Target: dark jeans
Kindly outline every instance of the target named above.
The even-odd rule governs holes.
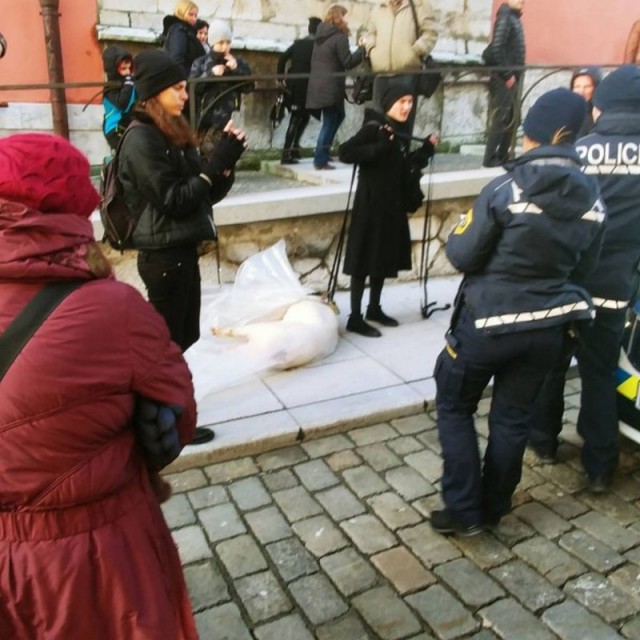
[[[300,148],[300,140],[310,120],[310,113],[304,108],[293,104],[289,124],[286,132],[282,156],[282,161],[287,161],[293,159],[298,159],[301,157]]]
[[[318,137],[314,157],[314,165],[317,167],[325,166],[330,160],[330,150],[339,127],[345,116],[344,107],[338,107],[322,108],[322,125]]]
[[[498,335],[488,335],[476,329],[470,311],[464,306],[452,332],[448,337],[448,347],[441,352],[435,365],[437,424],[444,464],[441,483],[443,503],[461,522],[470,525],[502,516],[510,510],[512,495],[521,477],[522,460],[526,446],[533,402],[552,363],[561,354],[564,326],[560,326]],[[489,416],[489,437],[482,468],[474,422],[474,414],[484,391],[493,376],[493,394]]]
[[[391,80],[398,80],[404,82],[411,90],[411,94],[413,97],[413,106],[408,118],[404,123],[398,123],[396,129],[403,145],[408,149],[411,141],[410,139],[413,134],[414,125],[416,116],[418,98],[415,92],[417,77],[412,75],[407,75],[399,74],[391,76],[376,76],[374,80],[372,101],[376,109],[382,110],[380,103],[381,96]]]
[[[149,301],[164,318],[168,327],[172,339],[184,351],[200,338],[199,322],[201,298],[200,276],[198,262],[197,245],[191,245],[150,251],[140,251],[138,255],[138,270],[147,290]]]
[[[582,384],[580,409],[577,424],[578,432],[584,440],[582,451],[582,461],[585,471],[591,478],[602,475],[609,476],[616,470],[619,456],[616,372],[627,310],[614,310],[598,309],[594,322],[576,322],[577,346],[575,352]],[[564,356],[560,358],[547,378],[536,403],[536,414],[531,428],[530,443],[554,454],[562,427],[562,402],[565,375],[570,363],[572,351],[565,351]]]
[[[509,158],[509,151],[515,127],[515,109],[518,91],[518,82],[510,90],[506,86],[503,78],[496,74],[491,74],[489,85],[489,123],[483,164],[488,167],[503,165]]]

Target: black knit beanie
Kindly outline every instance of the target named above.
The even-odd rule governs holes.
[[[393,79],[388,82],[381,95],[380,100],[380,106],[385,114],[390,110],[397,100],[407,95],[414,95],[410,85],[404,81],[395,79]]]
[[[587,104],[583,97],[565,88],[558,88],[541,95],[529,110],[523,122],[523,131],[529,138],[542,144],[551,144],[556,133],[563,133],[562,142],[573,143],[576,139],[587,113]]]
[[[158,94],[163,90],[187,79],[185,72],[167,53],[161,50],[147,50],[140,53],[133,58],[134,84],[139,99],[144,101]]]
[[[599,83],[592,99],[593,104],[603,112],[618,112],[637,113],[640,109],[640,68],[636,65],[627,64],[621,66],[607,76]]]

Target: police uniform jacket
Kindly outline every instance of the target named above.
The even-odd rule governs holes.
[[[624,309],[637,287],[637,269],[640,258],[640,114],[621,112],[604,113],[598,118],[590,134],[577,142],[576,147],[579,156],[586,165],[584,172],[591,176],[597,176],[608,212],[599,263],[592,274],[581,282],[591,294],[597,308]]]
[[[471,209],[449,237],[445,251],[453,265],[465,274],[459,295],[474,316],[476,328],[493,333],[504,333],[552,326],[576,319],[593,318],[593,308],[587,291],[570,280],[592,269],[598,257],[605,214],[596,180],[581,173],[579,158],[572,146],[539,146],[507,165],[508,173],[495,179],[484,188]]]
[[[221,200],[232,186],[234,179],[233,173],[228,177],[220,176],[215,179],[212,187],[201,175],[201,160],[195,148],[180,148],[170,142],[146,114],[136,113],[135,117],[147,125],[135,127],[127,133],[120,150],[118,173],[122,186],[124,198],[130,210],[139,220],[132,237],[134,248],[147,250],[196,244],[201,241],[216,239],[212,216],[212,205]]]

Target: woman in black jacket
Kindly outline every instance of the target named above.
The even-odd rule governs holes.
[[[230,123],[208,162],[203,163],[196,149],[194,134],[181,114],[186,98],[186,73],[162,50],[148,50],[137,55],[134,60],[135,86],[139,101],[134,108],[134,120],[125,135],[120,151],[118,173],[126,203],[138,222],[132,237],[133,244],[138,250],[138,271],[145,285],[149,300],[166,321],[172,338],[184,351],[199,338],[199,321],[201,298],[198,246],[200,242],[217,238],[212,216],[212,206],[226,195],[233,184],[235,164],[246,147],[244,132],[234,129]],[[201,430],[195,436],[205,439]]]
[[[379,337],[381,333],[362,319],[361,304],[366,278],[370,277],[370,295],[366,318],[387,327],[397,326],[398,322],[384,313],[379,305],[385,277],[396,277],[399,270],[411,269],[411,244],[407,214],[415,211],[424,199],[420,187],[421,169],[427,165],[434,152],[435,137],[431,136],[425,140],[422,147],[407,155],[406,146],[396,135],[396,128],[408,119],[413,103],[412,89],[409,85],[394,79],[386,87],[381,98],[382,113],[368,108],[365,112],[365,123],[358,133],[339,147],[340,161],[359,165],[359,175],[345,255],[344,273],[351,275],[351,313],[346,326],[347,330],[369,337]]]
[[[319,170],[334,169],[333,165],[329,164],[331,146],[340,125],[344,119],[345,78],[343,72],[360,64],[364,56],[364,50],[361,46],[352,55],[350,51],[348,37],[349,31],[346,18],[347,10],[341,5],[333,4],[328,9],[324,19],[317,29],[311,60],[310,76],[307,91],[306,107],[316,118],[321,112],[322,124],[318,137],[314,157],[314,167]]]
[[[164,49],[174,61],[180,65],[187,76],[195,59],[206,54],[202,43],[198,40],[195,26],[199,10],[196,4],[188,0],[180,0],[175,5],[174,14],[166,16],[163,21],[163,33],[161,37]]]
[[[139,220],[132,238],[134,246],[139,249],[138,269],[147,289],[149,300],[166,319],[173,339],[185,350],[199,338],[200,282],[197,247],[199,242],[216,238],[212,217],[212,205],[224,197],[233,184],[235,163],[245,149],[244,133],[229,128],[209,162],[203,164],[196,149],[194,135],[181,113],[186,96],[186,74],[164,51],[154,50],[140,53],[134,60],[135,84],[139,101],[134,109],[134,117],[138,124],[129,129],[121,147],[118,176],[122,184],[125,199],[130,209]]]

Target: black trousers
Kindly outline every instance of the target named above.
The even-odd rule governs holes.
[[[444,463],[441,483],[443,503],[459,520],[468,525],[479,524],[485,519],[500,518],[510,510],[512,495],[521,477],[522,460],[527,442],[533,402],[552,364],[562,351],[564,325],[503,334],[489,335],[475,328],[473,317],[467,308],[463,307],[448,340],[435,365],[437,425]],[[489,438],[482,463],[473,418],[483,393],[493,376],[494,381],[489,420]]]
[[[496,74],[491,74],[489,85],[489,123],[483,165],[489,167],[503,165],[509,158],[509,151],[515,127],[515,109],[518,92],[518,81],[511,89],[507,88],[503,78]]]
[[[184,351],[198,339],[200,334],[199,322],[201,299],[201,285],[198,261],[197,244],[147,251],[140,251],[138,255],[138,270],[146,288],[149,301],[164,318],[168,327],[172,339]]]
[[[594,322],[579,322],[575,324],[577,339],[575,345],[566,345],[564,353],[558,360],[547,378],[537,400],[530,436],[530,443],[544,451],[555,454],[558,444],[558,437],[562,429],[563,399],[565,376],[574,352],[576,356],[582,385],[580,408],[577,424],[578,432],[584,440],[581,457],[584,469],[591,478],[598,476],[610,476],[618,465],[619,449],[616,372],[626,315],[626,309],[616,310],[598,309]]]
[[[282,156],[283,160],[299,159],[301,157],[300,150],[300,140],[305,131],[310,119],[310,113],[304,108],[297,105],[292,105],[289,124],[286,132]]]

